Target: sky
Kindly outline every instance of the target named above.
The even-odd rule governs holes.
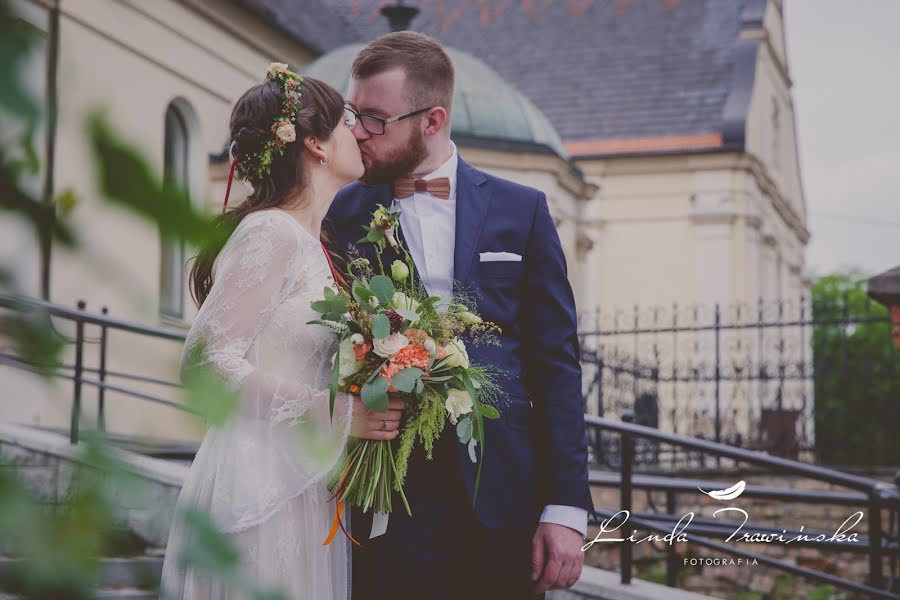
[[[800,164],[812,239],[807,248],[807,272],[813,276],[853,269],[872,275],[900,265],[900,28],[900,0],[785,0],[785,24],[789,70],[794,84],[792,92],[798,131]]]

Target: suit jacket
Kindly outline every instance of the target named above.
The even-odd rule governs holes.
[[[485,421],[484,459],[475,510],[480,521],[490,528],[533,527],[545,505],[554,504],[580,507],[594,512],[587,480],[587,440],[585,429],[575,305],[561,244],[543,192],[478,171],[459,158],[457,176],[454,269],[454,291],[466,290],[473,297],[479,316],[501,326],[500,346],[466,344],[472,363],[496,365],[507,374],[498,381],[508,395],[510,404],[500,403],[501,419]],[[370,244],[357,244],[377,205],[390,206],[394,196],[390,185],[370,186],[354,183],[341,190],[331,206],[326,223],[341,252],[353,245],[375,265],[375,253]],[[476,468],[463,444],[456,443],[458,461],[469,496],[473,496]],[[507,261],[483,262],[478,259],[482,252],[510,252],[522,256],[521,262]],[[386,270],[398,256],[389,247],[382,255]]]

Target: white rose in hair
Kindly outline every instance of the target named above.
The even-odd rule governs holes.
[[[295,141],[296,137],[295,126],[291,123],[281,125],[277,128],[276,133],[277,137],[286,143]]]
[[[289,72],[288,65],[284,63],[274,62],[269,64],[268,72],[271,77],[275,77],[278,73]]]
[[[393,356],[396,352],[410,343],[409,339],[401,333],[397,332],[382,339],[375,339],[373,343],[373,351],[379,356],[386,358]]]
[[[472,412],[473,406],[471,398],[466,391],[454,389],[449,389],[447,398],[445,402],[445,408],[452,424],[456,425],[460,416]]]

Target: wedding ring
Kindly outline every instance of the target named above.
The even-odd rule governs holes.
[[[382,426],[381,431],[386,431],[387,429],[387,425],[386,420],[383,420],[382,422]]]

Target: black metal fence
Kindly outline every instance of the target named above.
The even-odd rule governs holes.
[[[849,300],[836,316],[815,316],[809,297],[792,301],[761,301],[754,305],[705,305],[644,308],[606,312],[599,310],[581,317],[580,328],[586,414],[617,420],[625,411],[633,411],[638,424],[735,446],[764,450],[784,457],[811,459],[815,446],[814,392],[817,380],[854,381],[857,388],[873,381],[872,374],[831,366],[813,356],[813,338],[831,330],[835,344],[851,344],[851,333],[860,325],[877,323],[889,328],[889,319],[876,304],[849,311]],[[656,463],[661,459],[654,445],[648,443],[645,453],[639,441],[639,462]],[[900,375],[900,352],[892,367],[894,375]],[[604,453],[604,441],[597,439],[594,452]],[[887,335],[883,342],[885,350],[891,344]]]

